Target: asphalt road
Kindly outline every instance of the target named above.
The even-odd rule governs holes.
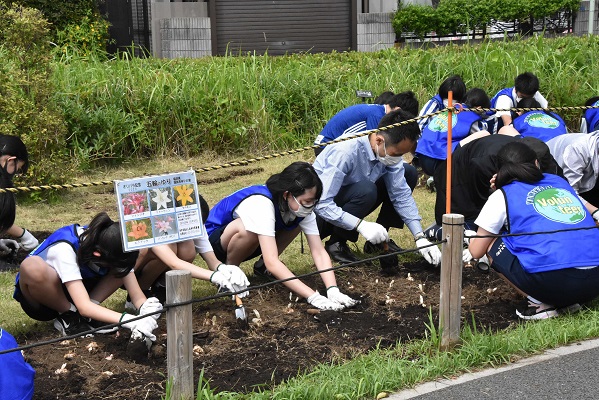
[[[525,359],[504,367],[484,370],[476,373],[467,374],[451,380],[442,380],[426,383],[410,389],[390,395],[388,399],[393,400],[416,399],[420,400],[477,399],[525,400],[536,399],[599,399],[599,339],[574,343],[574,344],[547,351],[541,355]]]

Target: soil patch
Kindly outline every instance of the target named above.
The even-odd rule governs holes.
[[[248,392],[259,386],[271,386],[296,375],[301,371],[310,371],[316,364],[349,359],[377,347],[393,346],[398,340],[404,341],[424,337],[431,310],[435,325],[438,319],[440,270],[421,261],[403,265],[399,276],[387,277],[381,275],[378,266],[361,266],[336,272],[341,291],[362,299],[362,303],[353,309],[342,312],[324,312],[314,315],[308,312],[311,307],[303,300],[297,301],[282,284],[253,291],[244,302],[250,321],[249,331],[240,330],[236,322],[234,302],[227,297],[193,306],[194,379],[198,379],[201,368],[214,390]],[[165,393],[166,367],[166,331],[164,314],[160,319],[157,339],[148,355],[126,355],[130,331],[121,328],[117,333],[73,340],[25,350],[25,358],[37,370],[35,399],[120,399],[127,398],[160,399]],[[493,273],[485,274],[474,268],[465,268],[463,272],[463,290],[462,311],[463,323],[471,323],[474,316],[477,327],[494,330],[503,329],[517,322],[514,311],[520,297]],[[57,332],[49,330],[42,332],[32,332],[16,339],[21,346],[57,337]],[[304,281],[324,293],[324,288],[318,277],[307,277]],[[250,276],[252,285],[265,282],[256,277]],[[35,237],[44,238],[48,233],[34,232]]]

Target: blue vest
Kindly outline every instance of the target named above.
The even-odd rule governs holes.
[[[516,107],[517,103],[517,98],[514,93],[514,86],[509,88],[505,88],[499,91],[491,100],[491,108],[496,108],[496,104],[499,97],[503,95],[510,97],[512,100],[512,107]],[[496,133],[504,124],[501,118],[496,117],[492,129],[488,129],[491,134]],[[495,115],[497,112],[490,112],[489,111],[490,115]]]
[[[78,224],[61,227],[53,233],[32,251],[28,256],[33,256],[38,255],[44,257],[50,247],[62,242],[68,243],[76,254],[80,246],[79,237],[77,233]],[[86,265],[79,265],[81,275],[83,279],[96,278],[100,278],[106,275],[109,271],[109,269],[100,267],[98,272],[91,269]],[[19,272],[14,280],[18,290],[19,276]]]
[[[448,126],[448,112],[446,111],[433,117],[423,129],[421,138],[417,142],[416,153],[440,160],[445,160],[447,152]],[[472,125],[477,122],[482,120],[482,117],[474,111],[469,111],[464,105],[464,110],[458,113],[453,113],[452,118],[452,151],[456,148],[460,141],[469,135]]]
[[[597,130],[599,130],[599,109],[587,109],[584,114],[584,118],[586,119],[587,131],[588,133],[593,132]],[[599,106],[599,99],[598,101],[592,104],[592,106]]]
[[[516,117],[513,121],[514,128],[519,132],[522,137],[534,137],[544,142],[545,142],[557,136],[567,133],[566,125],[562,118],[557,114],[536,110],[526,112],[521,115]]]
[[[531,184],[515,181],[501,188],[506,200],[508,227],[511,234],[549,231],[589,227],[596,227],[595,222],[566,180],[554,175],[544,173],[544,178],[538,182]],[[543,234],[504,237],[503,240],[507,247],[518,259],[526,272],[535,273],[577,267],[599,266],[599,229],[586,229]]]
[[[432,100],[435,104],[436,102],[436,106],[432,112],[436,112],[445,109],[446,107],[443,101],[443,100],[439,94],[437,94],[431,98],[431,102]]]
[[[34,394],[34,382],[35,370],[24,359],[20,351],[16,351],[0,355],[2,362],[0,369],[0,391],[3,400],[20,400],[31,399]],[[6,350],[18,347],[17,343],[13,336],[6,331],[0,328],[0,350]]]
[[[380,121],[385,114],[385,106],[374,104],[358,104],[348,107],[340,111],[332,117],[319,134],[320,141],[315,141],[315,144],[325,143],[336,139],[346,133],[356,133],[377,128]]]
[[[270,199],[273,203],[275,210],[275,232],[285,230],[292,230],[296,228],[304,218],[297,218],[289,224],[284,224],[279,207],[273,199],[272,195],[265,185],[256,185],[244,188],[237,191],[226,197],[217,203],[210,211],[205,224],[206,229],[209,235],[217,229],[228,224],[234,220],[233,214],[238,205],[247,198],[253,195],[261,195]]]

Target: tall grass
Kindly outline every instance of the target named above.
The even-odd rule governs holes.
[[[532,71],[540,77],[542,92],[553,106],[581,106],[586,99],[599,93],[599,77],[596,72],[599,50],[599,38],[592,36],[549,39],[538,37],[522,41],[485,42],[477,45],[449,46],[426,49],[390,49],[374,53],[345,53],[292,55],[280,57],[250,55],[169,60],[155,59],[116,59],[109,61],[95,61],[89,58],[64,60],[55,63],[54,84],[58,89],[55,99],[65,116],[70,133],[69,142],[74,152],[83,160],[176,154],[186,156],[197,155],[206,150],[240,154],[255,153],[310,144],[327,120],[339,110],[356,102],[355,89],[366,89],[375,92],[413,90],[422,104],[435,94],[441,81],[450,74],[461,74],[469,87],[481,87],[492,95],[502,88],[513,85],[514,76],[524,71]],[[581,111],[562,112],[571,130],[576,130]]]

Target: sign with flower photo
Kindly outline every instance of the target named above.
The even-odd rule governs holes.
[[[194,170],[184,172],[115,181],[115,187],[125,252],[153,246],[159,244],[178,242],[203,236],[205,233],[199,203],[199,197],[196,178]]]

